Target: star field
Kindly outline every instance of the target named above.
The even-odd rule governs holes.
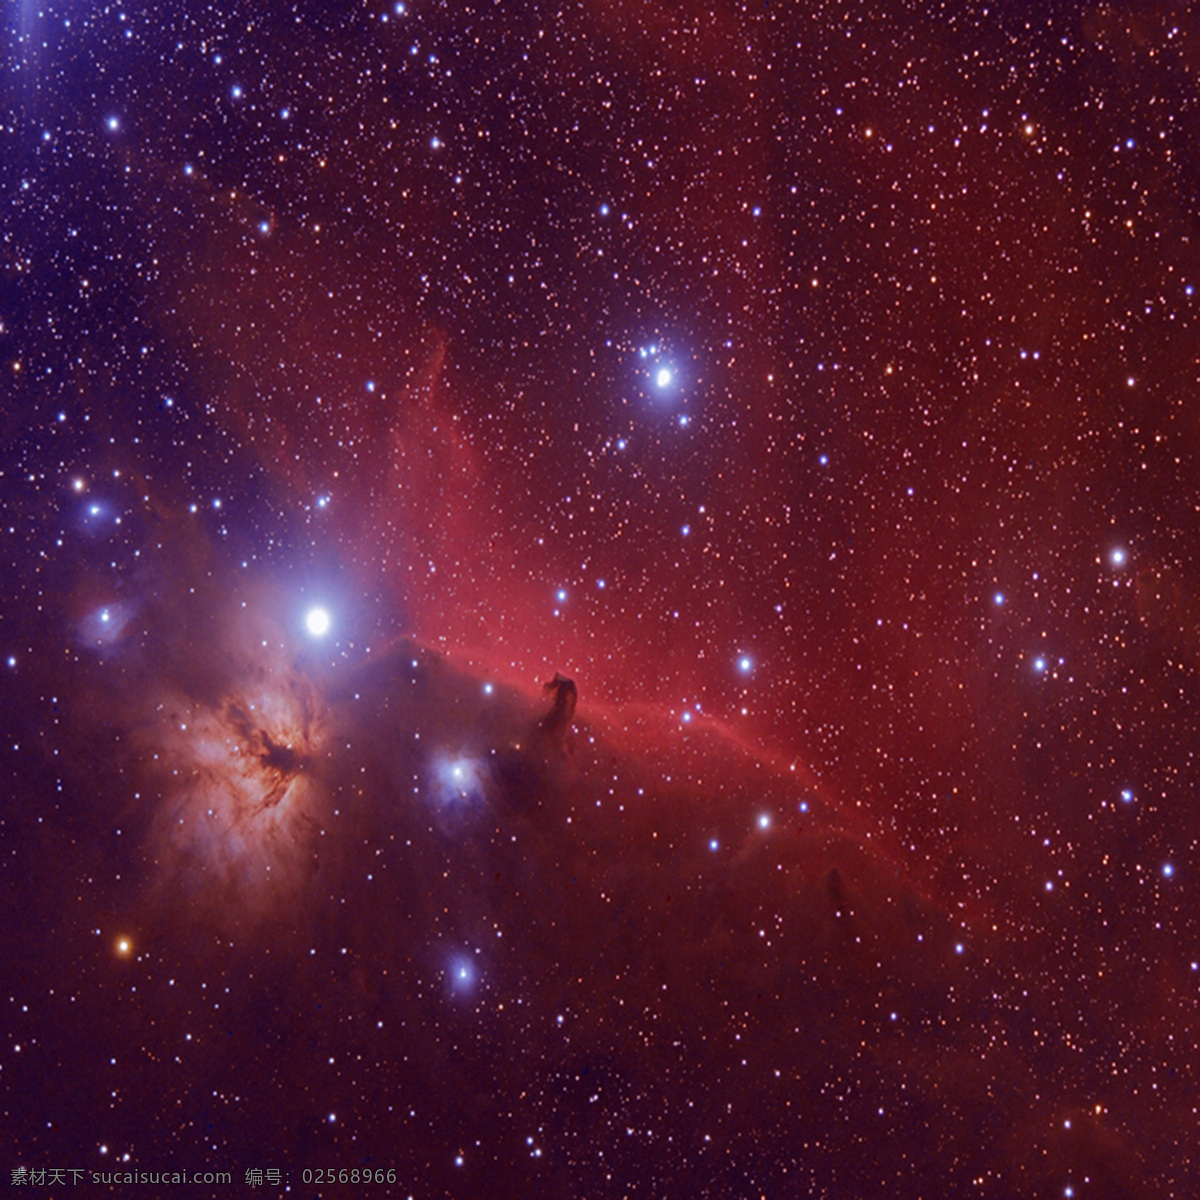
[[[190,1184],[193,1195],[484,1197],[1192,1197],[1199,1194],[1200,968],[1198,762],[1200,747],[1200,429],[1196,414],[1200,25],[1185,5],[781,4],[587,0],[565,7],[492,3],[88,4],[20,1],[5,14],[0,135],[0,951],[0,1168],[33,1193],[93,1184],[150,1195],[123,1172],[230,1172]],[[328,1169],[385,1172],[366,1185],[327,1179]]]

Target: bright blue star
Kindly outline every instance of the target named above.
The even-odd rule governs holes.
[[[477,974],[475,966],[466,955],[460,954],[453,957],[447,968],[447,981],[451,991],[457,994],[462,994],[471,990],[476,980]]]
[[[305,626],[310,635],[317,637],[323,637],[331,628],[331,617],[328,611],[321,607],[314,607],[307,612],[305,619]]]
[[[433,757],[431,779],[433,796],[439,806],[452,806],[452,810],[464,811],[460,806],[473,806],[485,800],[488,784],[488,768],[486,762],[461,753],[453,757],[442,751]]]
[[[115,602],[100,607],[83,618],[78,627],[85,643],[94,648],[100,649],[117,644],[122,638],[135,614],[134,606],[125,602]]]

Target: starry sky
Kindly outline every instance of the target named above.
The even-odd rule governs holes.
[[[135,1172],[230,1172],[231,1184],[188,1194],[435,1197],[1180,1198],[1200,1196],[1200,796],[1200,357],[1200,21],[1186,4],[602,0],[538,3],[13,0],[3,8],[0,183],[0,1170],[83,1173],[28,1190],[63,1195]],[[385,1183],[329,1182],[328,1171],[371,1170]]]

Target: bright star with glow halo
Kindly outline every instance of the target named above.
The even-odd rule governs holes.
[[[324,636],[329,630],[331,626],[331,617],[327,610],[316,606],[307,613],[305,622],[308,632],[315,637]]]

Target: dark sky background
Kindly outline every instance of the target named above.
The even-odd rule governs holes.
[[[455,1197],[1196,1198],[1200,1107],[1200,688],[1200,22],[1185,4],[575,2],[571,4],[9,2],[0,59],[0,1128],[4,1171],[231,1171],[222,1195]],[[306,1183],[305,1170],[394,1169],[394,1184]],[[30,1194],[83,1194],[89,1177]]]

